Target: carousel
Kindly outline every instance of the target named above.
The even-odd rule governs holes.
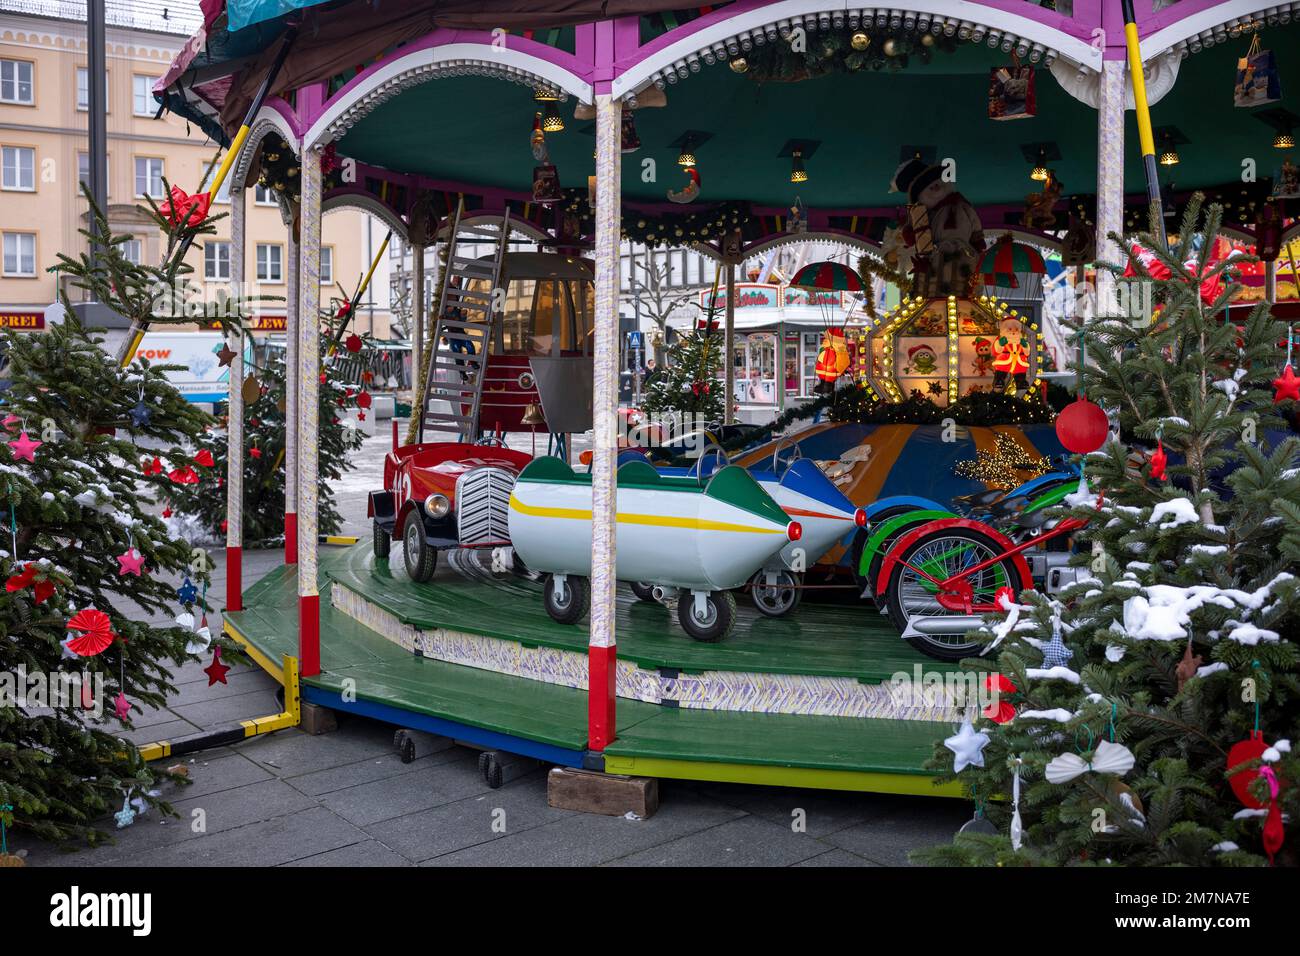
[[[981,284],[993,235],[1008,232],[1085,273],[1093,258],[1120,259],[1106,238],[1144,205],[1136,150],[1124,151],[1124,38],[1097,45],[1101,7],[1077,3],[1074,17],[1034,4],[932,2],[861,10],[805,0],[733,3],[684,10],[667,3],[626,4],[612,17],[601,4],[405,3],[376,18],[369,2],[229,0],[204,5],[206,23],[154,89],[159,101],[229,147],[234,281],[242,280],[243,205],[266,165],[264,142],[286,143],[292,172],[272,183],[288,212],[290,267],[299,278],[288,303],[289,425],[285,563],[245,590],[240,572],[244,409],[237,389],[230,401],[226,631],[286,687],[286,701],[362,715],[473,745],[500,761],[511,755],[614,774],[958,797],[959,785],[936,786],[927,759],[961,714],[956,697],[897,694],[896,674],[956,674],[965,632],[1001,587],[1060,587],[1070,546],[1036,548],[1042,510],[1078,484],[1050,423],[1025,417],[1041,404],[1045,330],[1039,314]],[[639,451],[596,439],[588,462],[571,454],[569,434],[615,435],[620,245],[690,246],[718,259],[729,277],[721,317],[729,357],[742,328],[736,267],[778,245],[813,239],[843,244],[907,283],[897,308],[857,328],[842,308],[873,277],[822,267],[790,279],[813,308],[833,300],[840,312],[800,332],[797,391],[805,397],[805,362],[826,388],[862,387],[867,414],[859,421],[792,419],[784,434],[743,450],[715,448],[676,468],[654,468]],[[370,211],[414,247],[442,250],[431,304],[417,295],[413,364],[418,402],[370,499],[375,535],[348,547],[321,546],[317,533],[318,419],[321,214],[343,204]],[[1151,101],[1201,142],[1204,90],[1176,85],[1186,55],[1215,60],[1198,74],[1232,73],[1222,16],[1196,3],[1138,12]],[[1180,188],[1222,186],[1233,228],[1250,238],[1269,193],[1186,146]],[[909,403],[932,415],[996,401],[1008,419],[970,427],[949,443],[936,425],[887,419]],[[950,555],[955,546],[984,548],[978,581],[956,572],[937,589],[907,578],[922,554]],[[1212,154],[1249,155],[1263,125],[1234,115],[1215,117]],[[740,367],[783,394],[784,331]],[[818,568],[844,601],[783,599]],[[549,456],[502,447],[509,431],[542,432]],[[834,101],[877,103],[869,126],[855,112],[813,107]],[[989,504],[1015,495],[1017,523],[996,524]],[[1275,17],[1276,7],[1233,3],[1231,17]],[[414,288],[425,288],[424,255],[415,255]],[[727,361],[724,388],[736,395],[736,363]],[[248,721],[248,734],[285,725]]]

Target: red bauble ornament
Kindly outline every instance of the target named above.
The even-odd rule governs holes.
[[[1151,469],[1150,476],[1153,480],[1162,481],[1166,479],[1167,458],[1161,442],[1158,438],[1157,449],[1152,455],[1150,459]]]
[[[357,395],[357,405],[361,408],[370,408],[372,404],[372,397],[368,392],[364,390]]]
[[[1078,397],[1058,414],[1055,425],[1058,438],[1066,449],[1077,454],[1088,454],[1101,448],[1105,441],[1109,430],[1109,424],[1106,414],[1099,406],[1083,397]]]
[[[363,340],[356,334],[354,333],[349,335],[345,341],[345,348],[352,353],[358,353],[362,350],[363,344]]]
[[[1273,402],[1278,405],[1284,400],[1300,401],[1300,378],[1296,375],[1292,365],[1288,362],[1280,377],[1273,380],[1272,385],[1275,391]]]
[[[1236,743],[1229,750],[1226,763],[1229,770],[1250,761],[1259,759],[1268,748],[1261,731],[1254,730],[1248,739]],[[1251,809],[1262,809],[1265,805],[1257,800],[1249,791],[1249,787],[1259,776],[1259,768],[1246,770],[1230,775],[1228,781],[1233,793],[1244,806]]]

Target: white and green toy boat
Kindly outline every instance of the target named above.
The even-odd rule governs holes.
[[[696,478],[663,476],[646,462],[632,460],[618,469],[616,578],[651,585],[660,601],[676,599],[679,623],[695,640],[718,641],[727,634],[735,619],[735,599],[728,591],[743,585],[790,541],[800,539],[802,530],[742,467],[726,466],[702,481]],[[545,573],[544,599],[547,612],[559,623],[578,623],[589,609],[592,552],[592,491],[590,474],[578,474],[557,457],[536,458],[519,473],[510,500],[509,531],[514,550],[528,568]]]

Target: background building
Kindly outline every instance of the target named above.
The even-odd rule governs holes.
[[[78,183],[88,175],[86,34],[84,2],[64,0],[0,0],[0,243],[0,315],[9,325],[44,308],[56,300],[56,277],[47,271],[61,251],[73,256],[84,250],[87,207]],[[108,217],[114,232],[133,234],[127,253],[143,261],[158,260],[162,235],[139,209],[146,195],[162,199],[164,180],[196,193],[218,155],[217,147],[202,132],[170,114],[158,119],[152,88],[184,41],[201,24],[198,3],[154,0],[107,0]],[[363,212],[343,208],[324,217],[321,300],[350,294],[383,240],[386,228]],[[248,197],[246,275],[249,295],[284,296],[287,276],[287,230],[272,196],[258,188]],[[230,279],[229,221],[218,222],[217,235],[197,243],[188,260],[209,296]],[[379,279],[357,306],[356,329],[387,339],[390,334],[387,282]],[[260,310],[270,317],[284,315],[283,303],[267,302]],[[219,213],[229,198],[226,187],[213,209]],[[64,286],[73,301],[81,300],[80,290]]]

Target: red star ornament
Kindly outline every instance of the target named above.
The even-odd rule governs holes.
[[[118,576],[124,576],[131,574],[140,577],[144,560],[143,554],[134,548],[130,548],[116,559],[119,564]]]
[[[1275,392],[1273,401],[1277,405],[1286,400],[1300,401],[1300,376],[1297,376],[1291,364],[1288,363],[1279,377],[1273,380],[1272,385]]]
[[[24,429],[19,438],[7,443],[11,448],[14,460],[24,460],[34,463],[34,451],[41,446],[43,442],[31,439]]]
[[[256,446],[254,446],[249,449],[249,456],[254,459],[259,459],[262,455],[261,449]]]
[[[202,670],[208,675],[210,687],[217,683],[227,684],[226,675],[231,668],[221,663],[220,658],[222,649],[218,646],[213,649],[214,654],[212,663],[207,667]]]

